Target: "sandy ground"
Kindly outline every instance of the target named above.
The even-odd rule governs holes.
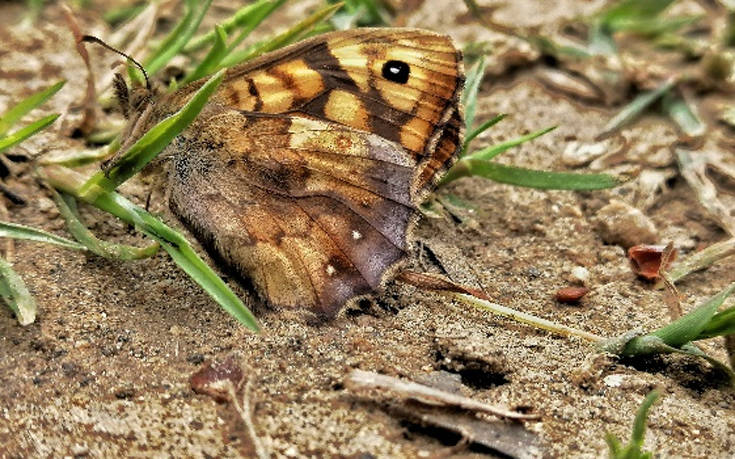
[[[258,313],[264,332],[255,336],[236,323],[178,269],[165,253],[137,262],[115,262],[47,246],[17,242],[14,265],[41,306],[37,322],[22,328],[7,309],[0,309],[0,457],[110,457],[114,456],[229,457],[253,455],[253,445],[234,406],[191,391],[189,379],[207,361],[235,354],[252,386],[253,423],[258,436],[274,456],[424,457],[453,454],[466,457],[494,453],[475,442],[450,448],[462,438],[445,430],[423,426],[413,417],[420,409],[380,392],[355,393],[345,388],[345,377],[353,367],[417,381],[450,383],[461,394],[488,403],[530,408],[542,418],[520,427],[480,416],[487,428],[510,432],[511,438],[533,438],[511,452],[521,457],[606,456],[605,431],[628,438],[634,413],[648,391],[657,386],[664,396],[651,412],[646,446],[664,457],[728,457],[735,451],[735,400],[724,376],[702,361],[679,356],[620,361],[580,339],[559,337],[482,312],[436,294],[395,282],[371,302],[345,311],[331,322],[306,315],[267,310],[232,278],[229,285]],[[636,327],[651,329],[669,321],[662,295],[631,273],[623,247],[605,241],[598,230],[599,210],[615,199],[640,208],[656,226],[658,242],[673,240],[683,255],[726,238],[676,171],[669,147],[677,140],[676,128],[665,119],[651,116],[623,131],[633,153],[616,165],[670,174],[662,193],[647,193],[638,179],[612,191],[579,193],[516,188],[476,178],[460,180],[438,193],[454,195],[475,208],[464,218],[424,218],[419,225],[413,269],[443,273],[454,280],[482,290],[499,303],[603,336],[614,336]],[[571,143],[590,144],[617,109],[575,102],[539,83],[536,73],[545,66],[526,43],[490,32],[473,21],[459,1],[452,12],[439,0],[427,1],[400,21],[453,34],[459,43],[486,40],[496,45],[480,96],[479,121],[502,112],[511,116],[479,138],[478,145],[502,141],[554,124],[557,130],[506,155],[501,161],[539,169],[569,170],[560,158]],[[36,114],[63,112],[82,98],[86,74],[55,6],[47,9],[35,30],[14,25],[23,12],[19,5],[3,3],[0,48],[0,109],[59,78],[67,78],[67,86]],[[25,206],[7,204],[11,220],[67,235],[50,199],[24,168],[7,183],[30,200]],[[524,26],[551,27],[556,21],[592,12],[598,3],[566,1],[546,10],[535,2],[498,9],[495,19],[503,23],[522,16]],[[734,259],[691,276],[679,285],[687,311],[733,281]],[[27,151],[77,151],[88,147],[67,135],[79,115],[71,110],[50,129],[24,144]],[[97,236],[140,245],[144,239],[110,217],[85,207],[82,214]],[[577,307],[556,303],[553,293],[570,284],[574,267],[587,268],[589,293]],[[295,2],[266,25],[274,30],[293,21],[303,6]],[[144,204],[148,187],[137,180],[121,190],[137,203]],[[185,231],[155,194],[151,208]],[[106,30],[96,15],[82,17],[90,30],[104,36]],[[715,339],[704,344],[718,358],[727,359],[721,343]],[[438,408],[432,412],[467,419],[468,415]],[[715,136],[733,135],[719,125]]]

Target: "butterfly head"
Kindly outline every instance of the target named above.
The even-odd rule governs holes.
[[[152,88],[148,86],[140,86],[128,87],[122,75],[118,73],[114,76],[113,85],[115,96],[122,111],[124,116],[129,119],[134,118],[145,110],[152,102],[156,98]]]

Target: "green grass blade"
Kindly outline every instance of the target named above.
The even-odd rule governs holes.
[[[732,334],[735,334],[735,307],[731,307],[715,314],[700,333],[697,339],[705,339],[720,336],[724,336]]]
[[[86,250],[85,246],[73,241],[42,230],[18,224],[7,222],[0,222],[0,237],[5,237],[22,240],[47,243],[59,246],[64,248],[78,250]]]
[[[735,282],[708,300],[703,304],[677,320],[649,334],[632,338],[625,344],[621,354],[626,355],[641,355],[666,352],[681,352],[704,357],[710,359],[697,348],[689,343],[696,340],[709,338],[714,327],[708,328],[711,324],[717,310],[735,289]],[[717,324],[722,325],[722,321]]]
[[[675,0],[623,0],[608,8],[600,17],[600,21],[608,26],[614,31],[623,30],[631,23],[646,20],[652,20],[670,6]]]
[[[673,347],[678,348],[685,344],[695,340],[700,339],[700,335],[712,318],[717,310],[723,303],[728,296],[735,290],[735,282],[722,291],[708,300],[703,304],[677,320],[666,326],[653,332],[651,335],[658,337],[668,345]]]
[[[265,5],[262,8],[255,11],[248,18],[247,23],[243,24],[242,29],[240,32],[228,47],[227,52],[230,53],[246,39],[255,28],[278,8],[284,4],[286,0],[276,0],[278,1],[271,2]]]
[[[344,7],[336,14],[332,17],[331,22],[335,27],[336,30],[345,30],[357,27],[369,27],[384,26],[390,24],[391,20],[390,15],[376,0],[348,0],[344,2]],[[333,0],[327,0],[331,3],[337,3]]]
[[[575,59],[584,59],[594,56],[585,48],[569,45],[562,45],[551,39],[540,35],[531,35],[525,39],[543,54],[553,56],[560,59],[570,58]]]
[[[149,56],[143,61],[143,65],[150,72],[150,64],[161,56],[166,50],[175,46],[176,45],[177,37],[182,35],[190,26],[194,22],[197,2],[196,0],[184,0],[184,7],[185,11],[184,15],[169,33],[158,45],[155,51],[151,52]]]
[[[145,234],[158,241],[172,258],[176,264],[206,291],[225,310],[252,331],[259,332],[259,327],[255,318],[242,302],[222,280],[196,253],[182,235],[158,220],[146,211],[134,205],[119,195],[112,193],[108,193],[100,196],[98,203],[105,210],[118,216],[128,216],[132,223]]]
[[[449,172],[441,184],[444,185],[461,177],[476,176],[487,178],[497,182],[526,187],[542,189],[573,190],[594,190],[612,188],[621,184],[621,180],[608,174],[582,174],[562,172],[540,171],[505,165],[494,162],[472,159],[461,159]]]
[[[474,129],[470,132],[466,136],[463,146],[463,151],[467,150],[471,142],[479,135],[485,131],[499,122],[507,116],[506,114],[499,114],[493,118],[484,122],[478,127]]]
[[[480,86],[483,80],[487,64],[484,57],[481,57],[479,61],[474,65],[468,73],[466,78],[465,89],[460,98],[460,102],[465,108],[465,125],[469,131],[473,126],[476,111],[477,97]]]
[[[674,352],[698,357],[706,360],[714,367],[720,370],[728,376],[732,387],[735,387],[735,373],[732,368],[721,362],[715,358],[708,355],[699,348],[691,343],[687,343],[680,348],[674,350]]]
[[[630,443],[623,445],[621,441],[612,434],[608,433],[605,439],[610,451],[609,457],[613,459],[645,459],[651,457],[651,453],[642,451],[645,433],[646,424],[651,407],[659,397],[659,392],[653,389],[646,397],[637,411],[633,426]]]
[[[539,137],[555,129],[558,126],[552,126],[547,128],[536,131],[509,141],[503,142],[499,144],[490,146],[470,154],[466,156],[466,159],[481,160],[487,161],[492,159],[513,147],[515,147]]]
[[[213,72],[227,53],[227,43],[226,45],[227,36],[226,32],[222,26],[216,24],[215,28],[216,34],[216,38],[214,43],[205,57],[193,71],[186,76],[180,84],[183,85],[196,80],[200,79]]]
[[[44,129],[54,122],[60,115],[58,114],[51,114],[25,127],[20,129],[5,137],[0,138],[0,152],[1,152],[23,141]]]
[[[52,152],[43,156],[38,160],[38,164],[43,166],[55,164],[68,167],[78,167],[100,161],[110,156],[110,152],[109,148],[98,148],[93,150],[73,151],[62,151]]]
[[[676,80],[670,79],[659,87],[654,90],[639,94],[634,100],[627,105],[615,116],[610,120],[598,136],[600,139],[606,137],[617,130],[636,119],[650,106],[659,99],[674,86]]]
[[[58,166],[48,166],[38,172],[49,184],[62,191],[116,216],[127,223],[135,225],[138,229],[161,244],[180,268],[184,271],[199,285],[225,310],[249,329],[255,332],[260,330],[255,318],[243,303],[222,280],[193,250],[185,237],[141,208],[136,206],[118,194],[96,186],[89,192],[81,196],[77,194],[80,187],[84,182],[83,176],[69,169]]]
[[[233,52],[223,59],[220,65],[220,68],[230,67],[292,43],[304,37],[320,24],[327,20],[337,11],[342,7],[343,3],[328,6],[317,11],[279,35],[263,41],[255,45],[238,52]]]
[[[157,253],[159,248],[159,243],[155,242],[147,247],[139,248],[122,244],[113,243],[96,238],[82,222],[77,210],[76,200],[67,194],[61,195],[52,188],[55,201],[59,210],[67,225],[68,231],[74,236],[76,240],[93,253],[104,258],[122,260],[133,260],[151,257]]]
[[[30,26],[34,24],[38,19],[40,15],[43,8],[44,0],[26,0],[25,2],[27,10],[28,10],[23,20],[22,24],[25,26]]]
[[[610,450],[610,458],[618,458],[622,451],[623,447],[619,439],[614,435],[610,433],[607,433],[605,439],[606,443],[607,443]]]
[[[223,79],[225,71],[221,70],[210,78],[178,112],[160,122],[144,134],[106,173],[102,171],[95,174],[82,188],[79,192],[83,195],[96,186],[101,187],[109,191],[113,190],[125,181],[137,173],[159,154],[166,146],[194,120]]]
[[[590,27],[589,36],[589,41],[586,49],[593,55],[605,55],[609,56],[617,54],[617,47],[613,37],[610,28],[600,21],[594,21]]]
[[[160,70],[185,46],[195,33],[208,9],[211,4],[212,0],[204,0],[198,11],[196,8],[199,2],[192,0],[187,0],[187,11],[185,16],[151,56],[143,64],[147,71],[152,75]]]
[[[652,19],[634,20],[620,25],[617,30],[634,33],[646,37],[650,37],[654,38],[676,33],[681,29],[697,22],[703,18],[703,15],[690,15],[681,17],[667,18],[659,17]]]
[[[687,103],[685,99],[676,95],[671,92],[667,92],[663,97],[662,102],[664,112],[675,122],[683,133],[688,137],[698,137],[703,136],[706,130],[706,126],[699,117],[694,107]]]
[[[0,256],[0,294],[10,308],[15,314],[20,324],[25,326],[34,322],[37,314],[37,307],[35,301],[22,280],[5,259]]]
[[[142,12],[146,8],[147,4],[145,3],[138,3],[136,4],[113,8],[102,14],[102,19],[113,27],[132,19]]]
[[[647,419],[652,405],[659,399],[659,393],[657,390],[653,390],[647,395],[637,412],[634,422],[631,437],[631,442],[636,448],[640,452],[644,442]]]
[[[228,35],[235,30],[242,29],[241,33],[229,48],[229,51],[238,45],[245,38],[265,19],[279,7],[285,3],[285,0],[259,0],[251,4],[244,6],[227,19],[222,22],[221,26]],[[209,45],[215,41],[217,36],[216,30],[210,32],[195,38],[188,44],[184,48],[184,52],[190,52],[195,51]]]
[[[60,90],[64,85],[67,82],[63,80],[47,88],[28,97],[17,104],[4,113],[0,118],[0,138],[19,120],[33,109],[41,105]]]

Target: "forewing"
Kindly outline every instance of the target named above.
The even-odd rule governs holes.
[[[403,28],[363,28],[320,35],[274,52],[229,70],[224,83],[211,101],[242,111],[272,114],[300,113],[375,134],[390,141],[400,144],[416,163],[424,163],[428,168],[416,168],[414,179],[422,185],[434,182],[434,177],[421,178],[422,173],[443,171],[452,163],[461,145],[463,124],[459,107],[459,94],[464,83],[461,55],[449,37],[424,30]],[[390,69],[389,63],[405,63],[408,69],[407,80],[393,81],[385,76]],[[199,86],[200,81],[187,87],[178,97],[185,97]],[[444,133],[449,124],[452,130],[450,137]],[[445,141],[442,149],[436,149],[443,137]],[[452,136],[452,144],[446,141]]]

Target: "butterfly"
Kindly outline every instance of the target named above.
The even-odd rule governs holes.
[[[169,158],[168,187],[170,208],[203,242],[250,283],[266,302],[277,307],[307,308],[325,316],[333,316],[347,303],[377,290],[393,277],[411,248],[411,232],[420,214],[418,206],[434,188],[440,175],[455,161],[463,138],[463,123],[458,99],[464,83],[461,53],[449,37],[425,30],[404,28],[367,28],[321,34],[229,69],[221,85],[194,122],[169,145],[162,155]],[[125,133],[128,143],[183,106],[204,82],[199,80],[161,97],[125,97],[130,120]]]

